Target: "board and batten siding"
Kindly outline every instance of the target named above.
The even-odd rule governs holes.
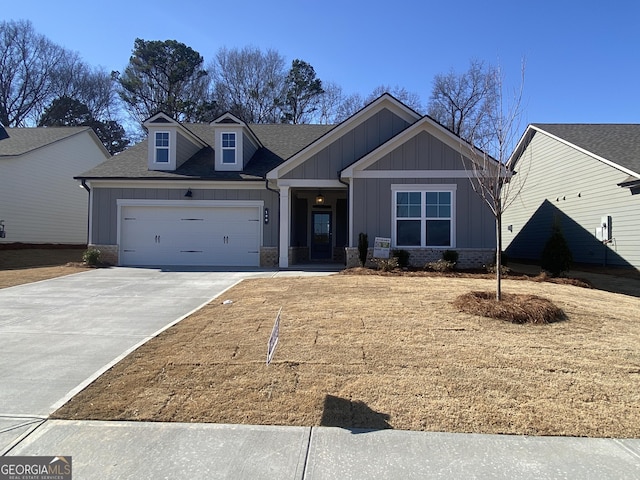
[[[0,159],[0,220],[5,220],[6,238],[0,240],[3,243],[21,242],[26,243],[83,244],[87,243],[88,223],[88,193],[73,177],[96,166],[107,158],[107,154],[97,144],[88,131],[68,137],[17,157]]]
[[[117,241],[117,200],[121,199],[154,200],[177,200],[184,201],[184,205],[188,206],[191,200],[211,200],[224,201],[249,200],[264,201],[264,208],[269,208],[269,223],[263,226],[263,247],[274,247],[278,245],[278,197],[276,193],[264,189],[216,189],[212,188],[200,189],[192,187],[192,197],[188,200],[184,198],[185,188],[107,188],[93,187],[92,192],[92,202],[93,216],[91,244],[116,245]]]
[[[486,249],[495,249],[495,219],[485,202],[474,192],[464,167],[460,153],[428,133],[423,131],[412,137],[365,169],[366,172],[385,171],[402,171],[421,172],[420,177],[392,178],[353,178],[352,198],[354,217],[351,244],[354,245],[359,233],[364,232],[371,238],[377,236],[392,237],[393,221],[392,207],[393,203],[391,186],[400,184],[409,185],[456,185],[455,200],[455,248]],[[449,171],[461,172],[456,178],[431,178],[429,172],[442,172]]]
[[[516,171],[524,177],[522,190],[512,205],[508,207],[503,216],[503,247],[510,257],[538,260],[544,246],[550,235],[554,218],[558,218],[564,235],[570,247],[575,262],[640,267],[640,195],[632,195],[629,189],[618,186],[628,175],[620,170],[552,138],[542,132],[536,132],[517,162]],[[604,215],[612,216],[613,243],[605,247],[594,235]]]
[[[410,124],[387,109],[384,109],[346,133],[306,161],[283,176],[286,179],[335,179],[338,172],[373,150],[406,128]]]

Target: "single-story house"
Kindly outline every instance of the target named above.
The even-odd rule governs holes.
[[[553,223],[558,221],[572,253],[574,262],[640,268],[640,124],[532,124],[526,129],[508,163],[522,176],[523,189],[503,216],[503,245],[508,257],[535,260],[539,259],[543,248],[550,235]]]
[[[87,217],[89,196],[87,192],[79,186],[74,176],[96,166],[111,156],[90,127],[6,128],[0,125],[0,231],[0,243],[69,244],[86,244],[88,239]]]
[[[349,266],[358,265],[358,234],[367,233],[371,248],[376,237],[391,238],[391,248],[410,251],[410,263],[418,265],[441,258],[444,249],[458,250],[461,265],[479,265],[490,259],[495,248],[494,217],[472,190],[461,156],[473,151],[465,142],[430,118],[422,116],[386,93],[338,125],[247,124],[228,112],[209,124],[181,124],[161,112],[143,122],[149,134],[146,140],[77,177],[90,191],[90,244],[101,250],[104,259],[120,265],[288,266],[309,262],[339,262]]]

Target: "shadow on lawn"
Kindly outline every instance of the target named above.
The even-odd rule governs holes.
[[[390,429],[392,428],[388,421],[390,417],[388,414],[377,412],[368,407],[364,402],[358,401],[353,401],[337,397],[328,394],[325,398],[324,407],[320,425],[323,426],[338,427],[352,430],[353,433],[361,433],[356,430],[373,430]]]

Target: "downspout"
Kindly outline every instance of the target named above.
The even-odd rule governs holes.
[[[89,246],[90,236],[91,214],[91,190],[89,186],[87,184],[85,179],[81,179],[81,186],[87,191],[88,195],[88,203],[87,210],[88,208],[87,221],[87,249]]]
[[[269,187],[269,179],[265,179],[265,185],[267,190],[276,193],[278,197],[278,203],[277,201],[278,209],[280,206],[280,191]],[[277,229],[278,247],[277,245],[278,251],[278,257],[279,259],[279,255],[280,231],[281,213],[282,212],[278,211],[278,220]]]

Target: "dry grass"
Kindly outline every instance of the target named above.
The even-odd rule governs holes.
[[[81,264],[84,247],[77,248],[48,248],[0,249],[0,288],[4,288],[58,277],[86,270],[87,267]]]
[[[112,419],[290,425],[328,425],[349,428],[386,428],[435,431],[607,437],[640,437],[640,345],[639,298],[568,285],[504,280],[504,293],[535,295],[548,298],[566,313],[566,321],[542,325],[517,325],[458,311],[451,303],[462,293],[479,290],[492,291],[493,280],[472,278],[335,275],[328,277],[258,279],[244,281],[220,298],[138,349],[55,413],[55,417],[77,419]],[[267,342],[277,310],[283,306],[279,343],[272,365],[265,365]]]

